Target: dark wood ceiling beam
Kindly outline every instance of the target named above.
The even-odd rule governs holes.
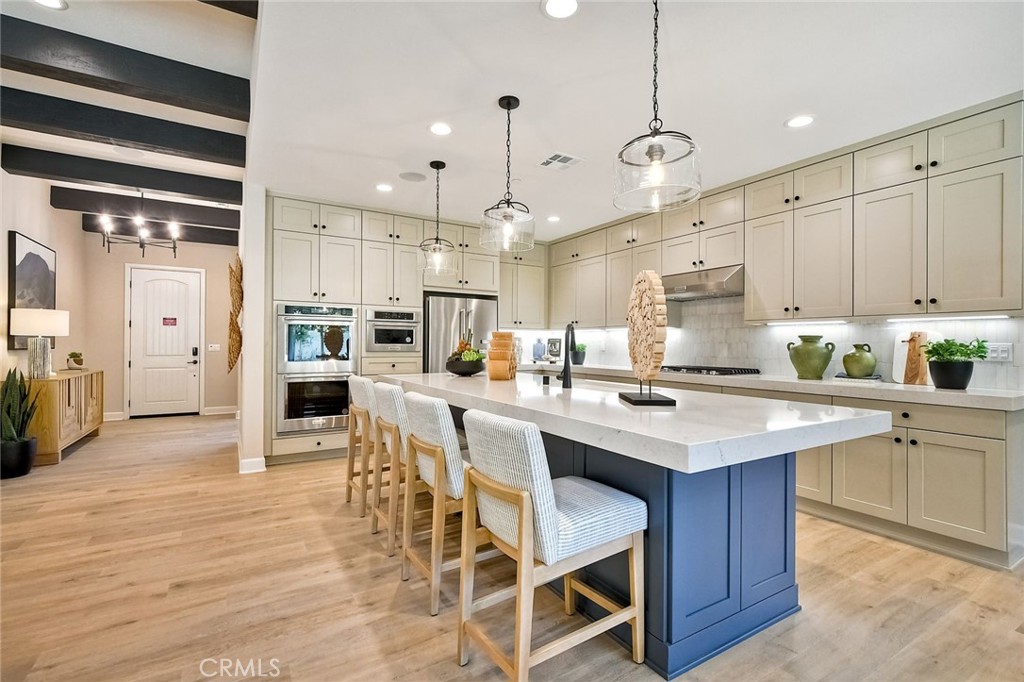
[[[111,109],[3,86],[0,90],[0,123],[7,126],[76,139],[123,146],[129,148],[240,167],[245,167],[245,137],[234,134]]]
[[[53,180],[127,189],[150,190],[174,196],[237,205],[242,204],[242,182],[209,177],[71,155],[12,145],[4,144],[0,153],[0,166],[9,173]]]
[[[0,67],[34,75],[244,121],[249,121],[250,96],[248,79],[176,61],[4,15],[0,23]]]
[[[245,16],[255,20],[258,18],[258,0],[199,0],[204,3],[213,6]]]
[[[238,231],[232,230],[186,225],[180,225],[180,233],[179,242],[189,242],[231,246],[238,246]],[[137,237],[138,229],[130,220],[118,218],[111,218],[112,226],[112,234],[129,237]],[[82,229],[87,232],[94,233],[103,233],[103,228],[98,215],[85,214],[83,218]],[[147,221],[146,226],[150,231],[151,237],[155,239],[171,239],[167,224]],[[112,248],[126,248],[115,246]]]
[[[148,219],[156,221],[238,230],[240,226],[240,211],[236,210],[146,198],[143,207],[140,197],[106,193],[66,187],[55,186],[50,189],[50,204],[53,208],[123,218],[130,218],[141,212]]]

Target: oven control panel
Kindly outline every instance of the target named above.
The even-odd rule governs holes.
[[[350,318],[355,316],[355,309],[350,307],[309,306],[286,304],[279,304],[278,309],[278,315],[309,315],[339,317],[348,317]]]
[[[414,322],[418,322],[420,313],[416,311],[375,310],[369,309],[367,312],[367,319],[374,321],[391,321]]]

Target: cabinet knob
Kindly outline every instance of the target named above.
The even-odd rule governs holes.
[[[800,307],[798,306],[794,306],[794,312],[798,312],[800,309]]]
[[[789,312],[790,310],[790,308],[788,307],[784,307],[784,312]]]
[[[902,438],[900,437],[896,437],[893,439],[896,444],[902,443]]]
[[[922,301],[920,298],[918,298],[914,300],[914,304],[917,305],[921,305]]]
[[[322,297],[326,297],[326,293],[325,292],[321,292],[320,296]]]
[[[317,441],[316,444],[317,447],[321,446],[321,442],[319,441]]]
[[[318,295],[318,293],[316,292],[312,292],[312,296],[317,297]]]
[[[929,164],[930,167],[936,167],[939,165],[938,161],[931,161]]]
[[[388,297],[389,302],[390,301],[394,300],[393,297]]]
[[[395,234],[395,239],[400,239],[400,235],[399,234]]]
[[[910,445],[917,445],[918,443],[919,442],[915,439],[910,439],[909,441]]]
[[[910,417],[910,413],[908,412],[903,412],[902,411],[901,416],[903,419],[909,419]]]
[[[401,300],[400,299],[399,297],[395,297],[395,301],[397,302]]]
[[[790,200],[791,199],[788,198],[784,199],[784,203],[788,204],[789,202],[790,204]]]
[[[628,239],[626,241],[627,244],[631,243],[632,240]]]
[[[395,237],[394,236],[393,234],[389,233],[388,237],[391,238]]]
[[[463,284],[463,281],[462,280],[458,280],[458,281],[459,284]]]
[[[914,166],[914,170],[919,171],[920,171],[923,169],[923,165],[921,164],[917,164]]]
[[[313,224],[313,228],[315,229],[319,229],[319,225],[317,224]]]
[[[798,201],[800,200],[800,196],[799,195],[795,195],[797,196],[794,196],[794,201]]]
[[[392,363],[391,366],[392,368],[396,368],[396,364],[394,363]]]
[[[697,261],[692,261],[693,268],[694,267],[698,266],[697,265]]]
[[[704,261],[702,260],[698,260],[699,264],[703,266],[704,265]]]
[[[697,227],[698,225],[698,223],[693,221],[692,226]]]
[[[929,303],[933,304],[937,304],[937,299],[935,298],[930,298],[929,301]]]

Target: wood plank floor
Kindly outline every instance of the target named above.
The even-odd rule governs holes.
[[[272,467],[266,474],[236,474],[236,422],[230,418],[181,417],[112,423],[59,466],[41,468],[0,485],[0,582],[2,681],[192,681],[216,669],[208,658],[261,662],[263,671],[212,679],[270,679],[309,682],[345,680],[502,680],[501,672],[477,651],[464,669],[455,662],[456,574],[446,574],[440,616],[428,616],[425,583],[416,577],[401,583],[398,559],[385,557],[381,541],[343,500],[343,461],[329,461]],[[1024,572],[995,572],[802,514],[798,516],[798,578],[804,610],[680,678],[689,681],[1024,681]],[[609,640],[601,637],[534,669],[532,680],[660,680]],[[535,645],[551,639],[581,621],[564,615],[554,594],[539,589]],[[491,582],[513,577],[510,562],[497,558],[479,571]],[[496,607],[488,620],[511,633],[511,604]]]

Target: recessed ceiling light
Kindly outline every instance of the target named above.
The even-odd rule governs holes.
[[[549,222],[556,223],[560,221],[560,217],[552,215],[547,218],[548,223]]]
[[[443,122],[436,122],[430,126],[430,131],[434,134],[440,136],[444,136],[449,135],[452,131],[451,127],[447,124]]]
[[[542,12],[548,17],[556,19],[564,19],[574,15],[578,8],[578,4],[577,0],[542,0],[541,5]]]
[[[389,184],[381,183],[376,185],[376,189],[381,192],[391,192],[394,188]]]
[[[33,0],[38,4],[49,9],[60,10],[65,10],[69,7],[66,0]]]
[[[400,179],[411,182],[422,182],[427,178],[424,174],[416,172],[403,172],[399,174]]]
[[[814,117],[810,115],[798,115],[791,118],[784,123],[785,126],[789,128],[800,128],[809,125],[814,121]]]

